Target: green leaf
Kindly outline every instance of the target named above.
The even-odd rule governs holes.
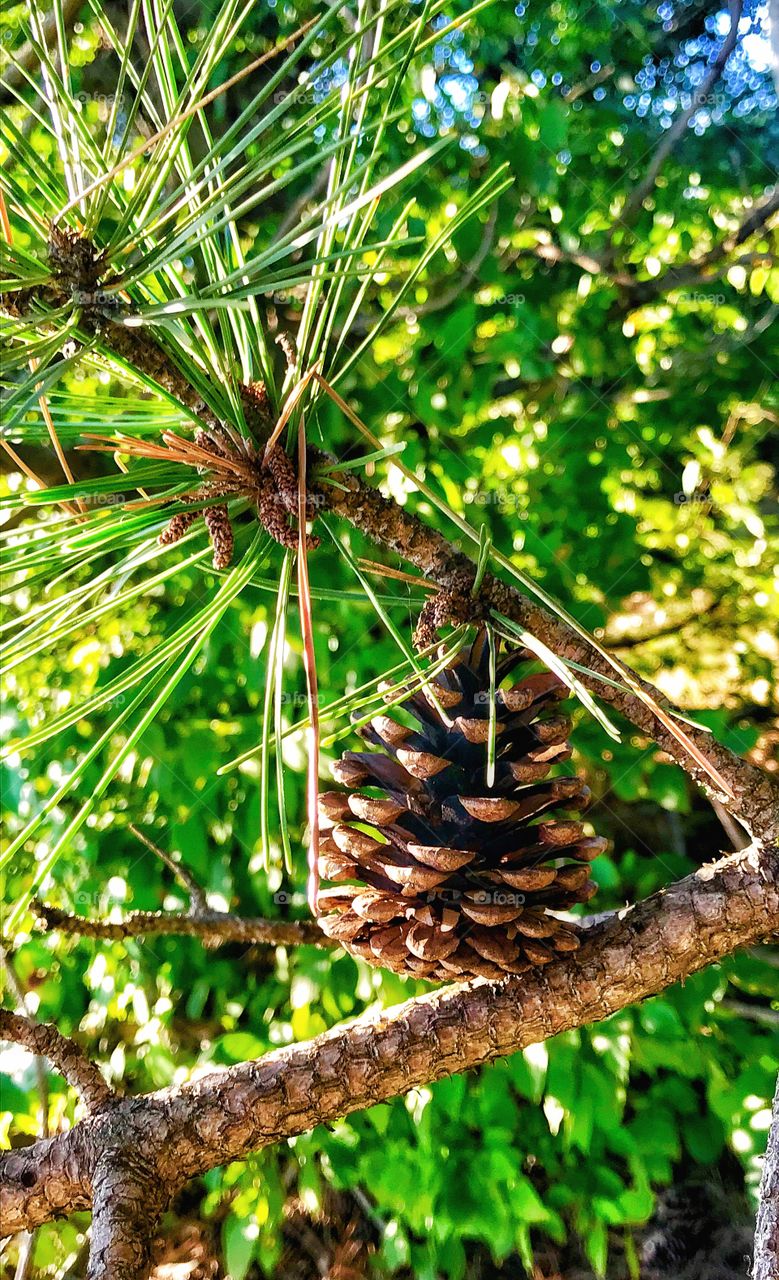
[[[222,1237],[226,1266],[232,1280],[244,1280],[256,1255],[258,1244],[258,1233],[255,1221],[250,1217],[240,1218],[231,1213],[225,1221],[222,1231]]]

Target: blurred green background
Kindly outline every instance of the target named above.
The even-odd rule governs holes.
[[[404,464],[435,482],[450,503],[628,662],[735,750],[776,768],[776,500],[771,438],[779,421],[774,320],[779,304],[776,233],[765,229],[724,255],[719,250],[772,185],[778,133],[762,6],[745,5],[737,44],[720,81],[666,160],[650,200],[627,226],[617,215],[727,34],[727,18],[715,5],[529,2],[493,4],[442,41],[406,85],[403,116],[386,141],[394,164],[416,139],[455,129],[460,140],[416,174],[397,201],[415,196],[418,230],[429,237],[496,163],[509,161],[515,184],[435,257],[392,325],[339,388],[383,442],[405,441]],[[166,1221],[158,1277],[400,1276],[413,1278],[715,1276],[667,1256],[673,1234],[741,1274],[779,1058],[779,950],[767,947],[715,965],[660,997],[477,1072],[443,1082],[208,1175],[185,1192]],[[219,767],[256,745],[274,598],[251,585],[229,611],[46,884],[46,900],[82,914],[185,906],[171,873],[127,831],[132,822],[181,856],[215,903],[249,915],[304,911],[304,856],[289,878],[275,846],[269,875],[262,868],[257,764],[219,776]],[[33,932],[30,917],[9,962],[37,1014],[88,1045],[118,1089],[140,1093],[316,1035],[344,1019],[427,989],[315,949],[205,948],[188,938],[106,943]],[[574,762],[597,794],[590,820],[614,845],[594,866],[603,911],[645,896],[744,839],[651,743],[628,729],[618,746],[577,707]],[[214,588],[212,572],[198,565],[17,669],[8,683],[4,728],[15,737],[90,696]],[[315,621],[320,694],[326,703],[393,666],[398,654],[369,603],[318,600]],[[14,834],[108,722],[92,717],[3,768],[3,805]],[[39,1084],[30,1058],[3,1050],[2,1141],[25,1144],[39,1131]],[[113,71],[88,8],[73,15],[85,119],[105,119]],[[260,4],[215,83],[315,10],[312,5]],[[82,1275],[85,1216],[40,1229],[34,1275]],[[293,734],[284,745],[284,785],[293,838],[301,851],[305,819],[304,737]],[[294,601],[284,662],[287,723],[305,716],[305,685]],[[346,458],[365,449],[334,404],[318,415],[327,446]],[[310,559],[313,586],[353,589],[342,560],[326,547]],[[194,53],[208,36],[214,5],[178,6]],[[305,187],[264,210],[251,235],[272,240]],[[48,1077],[49,1126],[72,1122],[75,1104],[58,1077]],[[240,85],[212,107],[216,127],[237,117],[245,100]],[[282,327],[294,328],[295,292],[268,299]],[[3,12],[5,43],[21,40],[22,5]],[[375,475],[402,502],[410,487],[382,462]],[[410,631],[417,613],[402,584],[389,583]],[[23,859],[9,877],[8,901],[29,873]],[[86,796],[102,771],[96,760],[80,784]],[[54,814],[53,833],[72,817],[72,801]],[[366,301],[366,317],[382,310],[381,286]],[[4,461],[6,491],[25,483]],[[409,500],[433,524],[441,517],[414,497]],[[280,887],[293,894],[291,909],[273,903]],[[12,592],[12,607],[29,608],[30,593]],[[339,747],[323,752],[323,778]],[[725,1221],[733,1235],[712,1243]],[[352,535],[352,551],[373,554]]]

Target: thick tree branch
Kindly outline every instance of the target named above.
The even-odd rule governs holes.
[[[147,1160],[145,1151],[141,1148],[133,1150],[106,1151],[97,1163],[93,1176],[92,1227],[87,1280],[144,1280],[149,1271],[154,1233],[166,1196],[151,1172],[154,1165]]]
[[[250,945],[293,946],[307,944],[331,948],[333,944],[321,931],[314,921],[283,921],[235,916],[229,913],[209,910],[195,913],[135,911],[127,914],[120,920],[92,919],[72,914],[50,904],[36,903],[34,909],[42,926],[49,931],[57,929],[66,933],[114,941],[134,937],[165,935],[195,937],[211,948],[232,943]]]
[[[76,1043],[63,1035],[52,1025],[33,1022],[28,1017],[0,1008],[0,1039],[20,1044],[35,1054],[48,1058],[54,1067],[79,1095],[88,1112],[100,1110],[113,1100],[116,1096],[103,1078],[97,1066],[90,1061]]]
[[[755,1240],[752,1280],[775,1280],[779,1273],[779,1078],[777,1082],[773,1105],[772,1121],[761,1181]]]
[[[638,905],[594,927],[578,953],[527,975],[495,983],[479,980],[411,1000],[387,1012],[363,1018],[310,1041],[155,1094],[119,1101],[105,1111],[93,1114],[65,1134],[4,1155],[0,1167],[0,1213],[6,1232],[34,1227],[58,1214],[86,1207],[103,1158],[109,1150],[115,1167],[129,1153],[136,1153],[133,1176],[142,1183],[149,1177],[171,1197],[190,1178],[267,1145],[445,1076],[474,1067],[577,1026],[596,1021],[657,992],[735,950],[779,931],[779,853],[752,847],[701,870]]]

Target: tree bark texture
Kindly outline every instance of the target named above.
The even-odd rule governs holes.
[[[479,980],[419,997],[379,1015],[362,1018],[318,1037],[177,1087],[119,1101],[83,1120],[70,1131],[3,1156],[0,1165],[0,1216],[6,1233],[29,1229],[65,1212],[103,1204],[109,1183],[121,1223],[132,1217],[139,1186],[162,1188],[167,1201],[190,1178],[255,1150],[456,1072],[464,1071],[575,1027],[598,1020],[659,991],[735,950],[779,930],[779,854],[752,846],[694,874],[594,928],[578,952],[531,974],[498,982]],[[142,1276],[129,1254],[121,1277]],[[101,1223],[111,1210],[101,1208]],[[95,1270],[93,1280],[108,1273]]]

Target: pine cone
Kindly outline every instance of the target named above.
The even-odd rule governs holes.
[[[337,884],[320,892],[320,927],[356,957],[403,974],[446,980],[521,973],[580,946],[576,927],[552,914],[588,900],[595,890],[587,864],[606,848],[607,840],[585,836],[582,824],[570,816],[587,808],[590,791],[576,776],[548,777],[551,768],[570,757],[568,717],[550,713],[568,692],[551,671],[531,674],[496,694],[496,752],[494,786],[486,785],[490,702],[486,635],[481,631],[469,653],[460,655],[430,683],[453,724],[446,725],[427,690],[414,693],[401,704],[419,725],[414,729],[381,715],[358,732],[384,752],[346,752],[334,769],[335,779],[356,791],[324,793],[319,799],[323,832],[320,867],[323,878]],[[498,661],[498,683],[531,654],[516,649]]]

